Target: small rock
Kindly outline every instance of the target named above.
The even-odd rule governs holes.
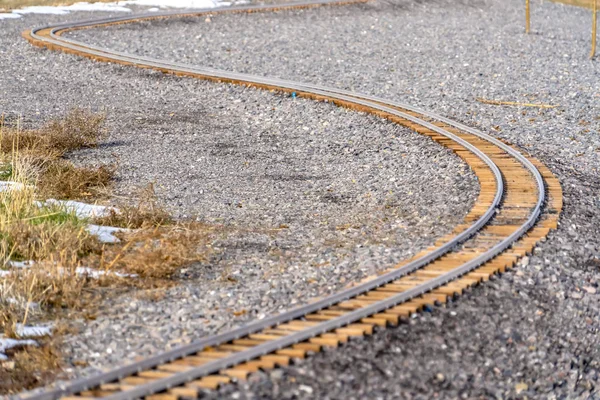
[[[13,361],[7,361],[2,363],[2,367],[6,370],[14,370],[15,366],[15,362]]]
[[[283,376],[283,371],[280,369],[276,369],[272,371],[271,370],[270,377],[273,380],[281,380]]]
[[[306,392],[308,394],[312,394],[313,392],[313,388],[309,386],[305,385],[300,385],[299,388],[299,390]]]
[[[524,391],[528,390],[528,385],[525,383],[521,382],[515,385],[515,390],[516,394],[520,394],[523,390]]]
[[[591,294],[595,294],[597,291],[597,289],[593,287],[589,286],[584,286],[583,289],[587,292]]]

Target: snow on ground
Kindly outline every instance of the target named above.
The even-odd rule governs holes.
[[[6,192],[16,190],[20,190],[24,188],[24,184],[18,182],[6,181],[0,181],[0,192]],[[0,14],[0,20],[2,15],[3,14]]]
[[[103,11],[132,12],[129,8],[117,5],[116,3],[91,3],[81,2],[83,3],[78,3],[68,6],[32,6],[13,11],[13,14],[23,15],[24,14],[50,14],[59,15],[68,14],[73,11]]]
[[[117,208],[91,204],[68,200],[62,200],[48,199],[44,202],[38,202],[39,205],[56,206],[64,207],[65,210],[70,213],[74,213],[79,218],[83,219],[90,218],[105,217],[110,215],[111,211],[118,212]]]
[[[119,277],[129,277],[133,278],[139,276],[136,274],[130,274],[110,271],[98,270],[93,268],[85,267],[77,267],[75,271],[78,275],[87,276],[93,278],[98,278],[105,275],[113,275]],[[5,264],[9,267],[18,268],[31,268],[35,263],[35,261],[15,262],[17,261],[9,261]],[[0,278],[9,275],[11,271],[7,270],[0,269]],[[11,302],[11,299],[7,299],[7,301]]]
[[[165,8],[212,8],[218,6],[226,6],[232,4],[229,2],[222,2],[210,0],[126,0],[115,3],[121,5],[128,5],[145,6]]]
[[[16,335],[20,337],[40,337],[47,336],[51,335],[52,327],[48,325],[38,325],[40,326],[35,325],[31,326],[32,325],[25,325],[18,323],[15,330]]]
[[[98,278],[105,275],[113,275],[118,277],[127,278],[134,278],[138,276],[137,274],[131,274],[116,272],[99,270],[91,268],[85,267],[76,267],[76,273],[80,275],[84,275],[88,276],[92,278]]]
[[[52,328],[48,325],[25,325],[18,323],[16,325],[15,332],[18,337],[26,337],[30,338],[47,336],[51,335]],[[38,344],[35,340],[29,339],[18,339],[6,338],[0,335],[0,361],[4,361],[8,360],[8,356],[4,353],[8,350],[15,347],[30,346],[38,346]]]
[[[84,219],[107,216],[113,211],[120,212],[116,208],[67,200],[69,201],[61,200],[49,199],[42,202],[38,201],[35,203],[39,206],[53,206],[55,205],[63,207],[66,211],[75,213],[78,218]],[[132,230],[122,228],[107,226],[103,226],[92,224],[88,224],[86,230],[91,234],[97,236],[99,241],[103,243],[117,243],[121,240],[113,234],[117,232],[128,232]],[[75,271],[81,275],[86,275],[95,278],[106,274],[106,272],[93,269],[86,267],[80,267]],[[0,181],[0,192],[24,188],[24,185],[16,182],[4,181]],[[6,266],[10,268],[30,268],[35,262],[30,260],[26,261],[15,261],[11,260],[6,262]],[[12,272],[9,270],[0,269],[0,279],[7,276]],[[120,277],[134,277],[137,275],[108,272]]]
[[[7,265],[13,268],[29,268],[35,263],[32,261],[8,261]]]
[[[20,18],[21,16],[21,15],[14,13],[0,13],[0,20],[5,19],[11,19]],[[1,361],[1,357],[0,359]]]
[[[121,240],[113,234],[119,232],[128,232],[131,230],[120,228],[107,226],[103,226],[91,224],[89,224],[86,229],[90,234],[97,236],[98,240],[103,243],[117,243]]]
[[[23,340],[15,339],[0,337],[0,360],[9,360],[5,353],[7,349],[8,350],[15,347],[26,346],[36,346],[39,344],[34,340],[29,339]]]
[[[127,6],[153,7],[146,11],[156,12],[160,9],[175,8],[197,9],[212,8],[220,6],[230,6],[231,2],[223,2],[216,0],[127,0],[107,3],[97,2],[94,3],[82,2],[67,6],[32,6],[12,11],[11,13],[0,13],[0,20],[19,18],[24,15],[29,14],[50,14],[61,15],[76,11],[93,11],[116,12],[130,12],[133,10]]]

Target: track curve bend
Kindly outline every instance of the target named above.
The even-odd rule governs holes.
[[[145,20],[224,13],[259,12],[358,3],[365,0],[345,1],[326,0],[273,6],[248,6],[203,10],[192,13],[166,13],[112,18],[31,29],[22,35],[34,45],[87,57],[96,60],[153,69],[176,75],[244,85],[330,102],[340,106],[377,115],[407,127],[451,149],[468,163],[478,177],[480,188],[478,200],[465,219],[454,231],[411,259],[338,293],[297,308],[185,346],[94,376],[74,381],[31,397],[40,400],[64,398],[87,398],[130,399],[146,397],[156,399],[196,398],[201,389],[214,388],[237,379],[246,379],[251,372],[287,365],[295,358],[301,358],[324,347],[335,347],[352,337],[371,334],[376,326],[394,325],[421,309],[445,302],[472,286],[512,267],[518,259],[532,250],[534,245],[556,227],[562,206],[562,192],[557,178],[540,162],[524,155],[509,145],[484,133],[448,119],[407,105],[353,92],[304,83],[268,78],[170,62],[113,51],[64,38],[61,34],[68,31]]]

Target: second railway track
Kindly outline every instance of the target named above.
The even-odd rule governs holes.
[[[113,18],[32,29],[22,35],[34,45],[75,54],[96,60],[153,69],[176,75],[244,85],[335,103],[340,106],[377,115],[407,127],[451,149],[469,164],[480,182],[480,193],[476,203],[464,220],[454,231],[412,258],[343,291],[280,314],[241,327],[92,377],[80,379],[32,396],[37,400],[101,398],[117,400],[143,398],[171,400],[197,397],[202,389],[214,389],[223,384],[246,378],[253,372],[287,365],[296,358],[302,358],[325,347],[336,347],[354,337],[369,335],[378,327],[393,325],[426,307],[442,304],[470,287],[510,268],[556,226],[562,206],[562,192],[557,178],[540,162],[524,155],[509,145],[484,133],[448,119],[404,104],[347,91],[309,84],[255,76],[159,60],[113,51],[62,37],[67,31],[154,19],[236,12],[271,12],[280,10],[355,3],[328,0],[273,6],[248,6],[205,10],[192,13],[169,13]]]

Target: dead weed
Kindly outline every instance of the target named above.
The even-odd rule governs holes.
[[[173,220],[169,213],[160,202],[156,195],[154,185],[151,183],[138,190],[137,198],[122,200],[116,204],[116,210],[111,210],[110,215],[95,219],[94,223],[101,225],[112,226],[133,229],[138,229],[142,228],[147,229],[172,224]]]
[[[42,198],[75,199],[96,197],[110,188],[114,167],[77,167],[63,157],[69,152],[84,147],[95,147],[105,135],[103,127],[104,116],[74,109],[65,119],[52,121],[38,130],[22,130],[3,127],[0,122],[0,179],[16,182],[15,190],[0,191],[0,332],[9,337],[16,337],[16,324],[62,317],[73,311],[91,315],[98,297],[93,293],[114,294],[127,287],[143,289],[163,288],[171,282],[181,268],[192,263],[206,261],[213,251],[212,245],[215,235],[224,231],[220,227],[196,222],[174,222],[157,198],[152,185],[143,188],[136,199],[117,204],[117,210],[93,223],[133,229],[120,234],[121,242],[116,244],[103,244],[86,230],[88,222],[80,219],[72,212],[58,206],[46,206],[34,200]],[[0,364],[0,394],[32,388],[52,379],[60,368],[61,358],[56,346],[60,335],[56,335],[56,341],[45,340],[40,347],[30,347],[12,350],[9,361]],[[15,260],[29,261],[28,266],[15,267]]]

